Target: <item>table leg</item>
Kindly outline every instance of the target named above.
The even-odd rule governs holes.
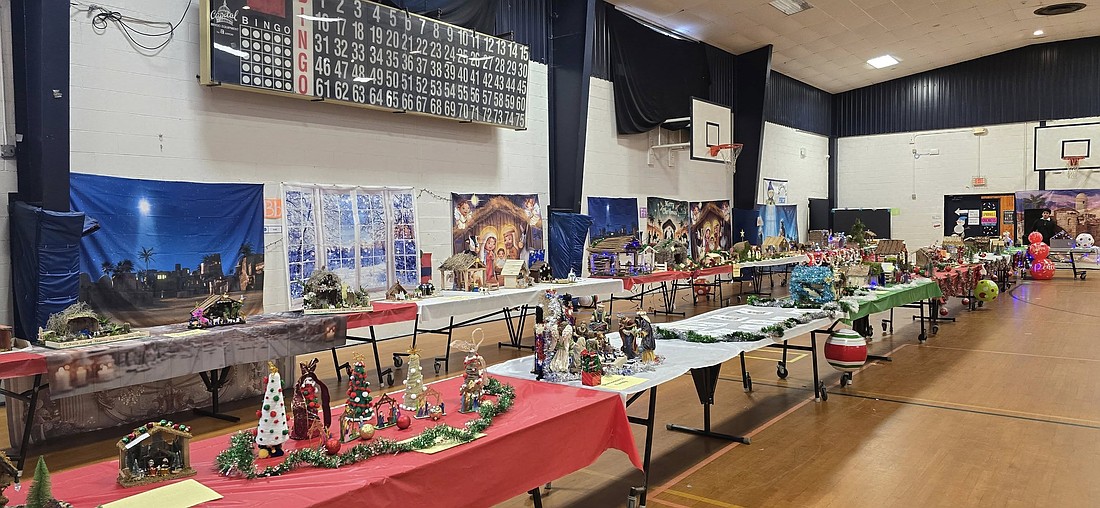
[[[510,347],[518,349],[527,349],[534,350],[534,346],[526,346],[522,344],[522,336],[525,326],[526,319],[528,314],[528,305],[523,305],[519,307],[520,313],[518,320],[518,327],[513,322],[511,310],[513,309],[505,308],[504,311],[505,319],[508,330],[510,343],[498,342],[498,349],[501,347]]]
[[[675,431],[738,442],[749,445],[750,439],[746,437],[717,433],[711,430],[710,406],[714,404],[714,397],[721,365],[717,364],[709,367],[690,369],[700,402],[703,406],[704,427],[700,429],[673,424],[666,424],[666,430]]]
[[[43,374],[36,374],[33,379],[32,389],[21,392],[14,392],[4,388],[0,388],[0,394],[13,399],[27,403],[27,412],[25,416],[24,429],[21,440],[16,459],[16,468],[21,476],[29,447],[30,436],[33,429],[34,415],[37,405],[39,392],[50,385],[42,385]]]
[[[533,504],[534,508],[542,508],[542,502],[540,486],[535,488],[527,492],[531,495],[533,500]]]
[[[454,317],[452,316],[446,329],[446,343],[445,356],[441,357],[434,357],[434,369],[437,375],[439,372],[439,367],[441,360],[444,367],[444,372],[449,373],[449,359],[451,352],[451,345],[454,327]],[[440,330],[433,333],[443,334]]]
[[[640,503],[638,506],[646,507],[646,497],[648,489],[648,481],[650,474],[650,470],[654,423],[655,421],[655,407],[657,395],[657,387],[655,386],[649,389],[649,399],[648,414],[646,418],[628,416],[628,420],[632,423],[646,426],[646,433],[645,446],[643,450],[643,468],[644,482],[642,487],[631,487],[631,498],[640,498]],[[644,392],[640,392],[629,398],[626,404],[628,406],[638,398]]]
[[[743,388],[745,392],[751,392],[753,388],[752,387],[752,382],[751,377],[747,370],[744,351],[739,354],[739,355],[742,378]]]
[[[232,367],[228,366],[220,370],[215,369],[208,372],[201,372],[199,373],[206,387],[207,391],[211,393],[211,398],[212,404],[210,410],[196,408],[192,411],[198,415],[215,418],[235,423],[240,421],[240,418],[231,415],[220,413],[219,390],[228,383],[228,375]]]

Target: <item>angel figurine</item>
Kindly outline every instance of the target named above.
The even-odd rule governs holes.
[[[570,352],[572,346],[574,331],[572,325],[567,321],[563,320],[558,323],[558,332],[554,338],[554,356],[550,363],[550,369],[552,372],[565,373],[569,372]]]

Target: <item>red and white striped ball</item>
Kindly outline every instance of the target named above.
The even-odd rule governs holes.
[[[843,372],[850,372],[860,369],[866,362],[868,353],[866,342],[863,336],[851,329],[841,329],[832,333],[826,342],[824,353],[829,364],[836,369]]]

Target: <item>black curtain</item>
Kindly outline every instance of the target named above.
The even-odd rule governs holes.
[[[492,35],[496,34],[496,21],[499,8],[500,0],[379,0],[383,4],[402,9],[431,18]]]
[[[607,22],[610,34],[611,57],[617,127],[619,134],[632,134],[650,131],[667,119],[690,116],[690,97],[709,97],[710,76],[705,48],[701,43],[675,39],[652,30],[605,3]]]

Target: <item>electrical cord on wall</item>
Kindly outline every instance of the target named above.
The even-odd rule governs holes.
[[[70,1],[70,5],[81,11],[91,13],[91,25],[98,32],[104,32],[110,23],[116,24],[120,30],[132,45],[149,52],[157,52],[170,43],[177,28],[183,23],[194,0],[189,0],[179,20],[175,24],[165,21],[153,21],[125,15],[120,12],[95,4],[86,4],[76,1]],[[158,44],[149,46],[139,41],[136,36],[151,38],[164,38]],[[152,27],[168,27],[160,32],[149,32],[139,29],[134,25],[144,25]]]

